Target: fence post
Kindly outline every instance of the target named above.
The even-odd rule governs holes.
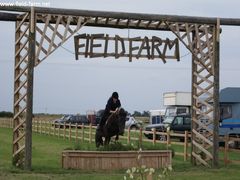
[[[188,150],[187,152],[188,146],[188,131],[185,131],[184,142],[184,161],[187,161],[188,155]]]
[[[89,142],[92,143],[92,123],[90,123],[89,137]]]
[[[48,124],[48,134],[51,135],[51,124],[49,119]]]
[[[226,166],[228,163],[228,153],[229,149],[228,149],[229,135],[228,134],[224,136],[225,147],[224,148],[224,162]]]
[[[42,134],[42,119],[40,119],[40,134]]]
[[[71,141],[71,126],[72,126],[70,122],[69,124],[69,141]]]
[[[153,128],[153,145],[157,144],[156,143],[156,128]]]
[[[129,145],[130,143],[130,135],[131,131],[130,130],[130,126],[128,129],[127,142]]]
[[[42,118],[40,121],[40,134],[42,134]]]
[[[76,122],[75,131],[75,140],[77,143],[78,135],[78,124]]]
[[[36,130],[38,134],[39,130],[39,117],[37,117],[37,123],[36,121],[37,129],[38,130]]]
[[[168,148],[171,143],[170,138],[170,132],[168,128],[167,133],[167,146]]]
[[[55,137],[56,133],[56,129],[55,124],[50,124],[53,125],[54,135]]]
[[[34,119],[31,121],[33,122],[32,127],[33,125],[33,131],[36,132],[37,132],[37,125],[36,121],[38,120]]]
[[[142,146],[142,128],[140,128],[139,131],[139,144],[141,148]]]
[[[64,121],[64,140],[66,137],[66,123]]]
[[[58,139],[60,136],[60,123],[58,126]],[[55,125],[54,124],[54,126],[55,126]]]
[[[42,121],[43,125],[43,132],[42,130],[43,134],[46,134],[46,121]]]
[[[84,124],[82,122],[82,142],[84,142]]]

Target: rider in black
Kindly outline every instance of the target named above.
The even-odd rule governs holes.
[[[99,129],[102,130],[104,125],[105,125],[107,118],[112,114],[110,113],[114,113],[117,109],[118,108],[122,107],[121,106],[121,103],[119,99],[118,93],[117,92],[113,92],[111,97],[109,98],[107,103],[102,117],[99,125]]]

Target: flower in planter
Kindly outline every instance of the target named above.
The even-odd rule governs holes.
[[[129,169],[126,171],[126,175],[124,176],[124,180],[130,179],[143,180],[152,180],[155,173],[155,169],[153,168],[147,168],[146,165],[142,165],[141,162],[141,157],[142,149],[140,148],[138,152],[137,159],[137,161],[138,167],[133,167]],[[170,166],[168,167],[163,169],[163,170],[157,177],[158,180],[164,179],[171,174],[169,174],[172,170],[172,166]]]

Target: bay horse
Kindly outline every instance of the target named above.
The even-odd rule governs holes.
[[[124,134],[125,123],[126,121],[127,112],[122,108],[121,108],[116,111],[116,112],[111,114],[107,119],[107,120],[104,126],[103,127],[103,131],[99,131],[101,130],[98,128],[95,135],[95,139],[96,147],[98,147],[101,145],[106,145],[110,143],[111,137],[116,136],[115,140],[118,140],[118,136]],[[105,138],[104,143],[103,141],[103,137]]]

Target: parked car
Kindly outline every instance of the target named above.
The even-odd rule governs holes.
[[[87,125],[89,124],[89,120],[88,120],[86,115],[80,115],[76,114],[78,115],[66,115],[62,116],[62,118],[54,120],[54,126],[57,127],[63,128],[65,123],[66,125],[67,123],[67,125],[71,123],[72,124],[80,124],[78,125],[82,124]]]
[[[136,130],[141,128],[139,127],[142,127],[142,123],[138,121],[132,116],[127,116],[127,118],[125,124],[125,128],[129,129],[128,128]]]
[[[182,134],[186,131],[191,131],[191,117],[188,115],[178,115],[176,116],[169,116],[164,119],[163,123],[159,124],[152,124],[145,127],[145,131],[144,134],[148,139],[152,139],[153,137],[153,135],[152,131],[154,127],[155,128],[157,132],[167,132],[167,129],[174,132],[175,133],[182,133]],[[166,136],[158,135],[156,135],[156,138],[160,140],[166,140]],[[182,137],[175,137],[181,140],[184,138]]]

